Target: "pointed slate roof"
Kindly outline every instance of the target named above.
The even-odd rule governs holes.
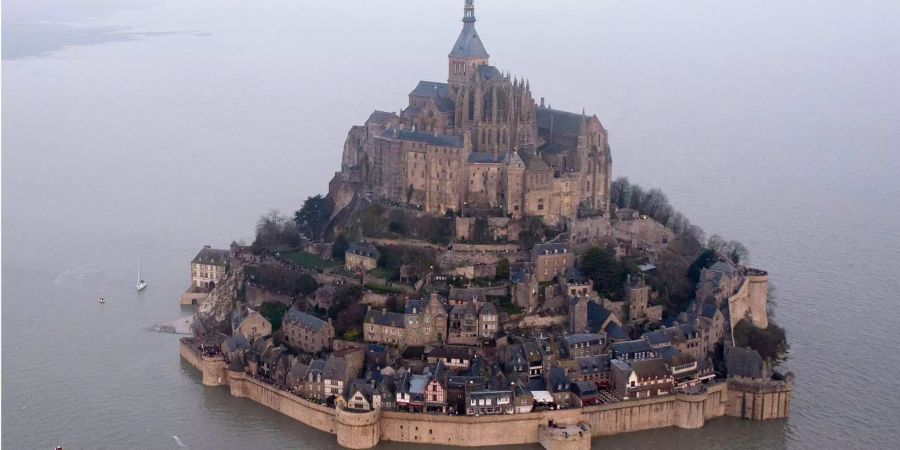
[[[420,80],[414,90],[409,93],[409,95],[414,96],[436,98],[445,97],[448,92],[448,84],[439,82]]]
[[[536,109],[536,119],[538,128],[549,130],[552,128],[554,134],[560,134],[577,135],[581,134],[586,117],[582,114],[552,109],[548,107],[546,108],[540,107]]]
[[[473,22],[464,22],[463,27],[449,55],[450,57],[469,58],[490,58],[476,30]]]
[[[291,309],[283,316],[283,322],[293,324],[300,327],[316,331],[320,330],[327,322],[319,318],[295,309]]]
[[[379,124],[383,125],[387,123],[391,120],[397,116],[394,113],[385,111],[375,110],[364,123],[369,124]]]

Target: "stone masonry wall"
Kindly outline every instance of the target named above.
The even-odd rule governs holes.
[[[707,420],[725,415],[761,420],[787,416],[790,402],[792,381],[729,386],[728,382],[710,385],[706,392],[695,395],[681,394],[574,409],[535,412],[526,414],[487,416],[451,416],[382,411],[363,413],[340,411],[308,401],[264,383],[240,372],[226,371],[222,361],[202,356],[182,340],[181,356],[204,373],[204,384],[229,384],[232,395],[247,398],[280,412],[311,427],[336,435],[340,445],[349,448],[370,448],[382,441],[389,441],[471,447],[475,446],[532,444],[541,442],[540,430],[551,423],[564,425],[589,424],[594,437],[672,426],[683,428],[700,428]]]
[[[749,315],[754,326],[764,329],[768,327],[768,319],[766,310],[768,291],[768,278],[765,272],[755,270],[748,273],[739,289],[735,294],[728,298],[728,302],[731,330],[742,319]]]

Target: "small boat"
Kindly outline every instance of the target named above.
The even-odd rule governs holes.
[[[106,303],[105,302],[104,298],[102,297],[99,298],[99,303],[102,304]]]
[[[141,291],[147,287],[147,283],[142,279],[141,270],[141,262],[139,258],[138,276],[138,280],[136,285],[136,289],[137,291]]]

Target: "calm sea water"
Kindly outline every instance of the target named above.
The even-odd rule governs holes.
[[[189,283],[189,260],[202,244],[221,246],[250,235],[255,219],[271,207],[292,212],[306,196],[326,190],[347,131],[376,108],[397,111],[418,79],[444,80],[447,53],[460,28],[461,1],[323,2],[208,0],[59,0],[53,3],[12,0],[3,3],[2,242],[2,443],[4,448],[180,448],[175,437],[190,448],[336,448],[335,439],[216,388],[203,387],[196,372],[179,361],[176,336],[147,332],[147,326],[184,315],[176,300]],[[899,448],[900,372],[896,256],[900,251],[900,159],[896,154],[900,137],[900,3],[891,1],[691,2],[647,1],[522,2],[478,1],[479,30],[495,65],[530,78],[533,93],[559,109],[594,111],[610,131],[615,173],[665,190],[675,205],[709,232],[741,240],[752,250],[752,264],[769,269],[778,303],[777,320],[787,328],[793,349],[789,364],[798,377],[791,419],[761,423],[718,418],[699,431],[669,429],[596,440],[595,448],[669,447],[674,448]],[[142,293],[133,292],[139,256],[150,287]]]

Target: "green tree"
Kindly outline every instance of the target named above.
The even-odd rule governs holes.
[[[552,231],[544,223],[541,217],[537,216],[532,216],[527,218],[526,218],[519,235],[519,242],[524,248],[528,249],[541,242],[546,238],[551,237]]]
[[[402,313],[404,310],[404,306],[399,297],[395,295],[391,295],[386,298],[385,307],[386,309],[392,312]]]
[[[692,284],[698,283],[700,275],[703,269],[708,267],[716,261],[717,255],[715,250],[708,248],[701,253],[693,262],[688,269],[688,276]]]
[[[579,267],[585,274],[593,280],[595,290],[599,293],[609,298],[621,298],[622,294],[622,290],[626,277],[626,271],[624,267],[616,258],[612,250],[608,248],[592,247],[581,257]]]
[[[333,203],[330,198],[324,197],[321,195],[316,195],[307,198],[302,207],[294,213],[294,221],[301,230],[313,239],[319,239],[321,238],[330,219],[333,209]]]
[[[344,234],[339,234],[335,239],[332,245],[332,257],[338,259],[344,259],[346,251],[349,247],[349,243],[347,239]]]
[[[487,219],[483,217],[479,217],[475,219],[472,227],[471,236],[471,240],[475,243],[484,244],[493,242],[493,238],[490,232],[489,223]]]
[[[271,323],[273,332],[281,329],[284,314],[286,313],[288,306],[279,302],[265,302],[260,305],[259,313]]]
[[[286,269],[275,265],[267,265],[258,266],[249,266],[245,269],[248,276],[258,284],[266,288],[289,295],[307,296],[313,293],[319,286],[315,279],[309,274]]]
[[[299,230],[295,224],[284,216],[280,214],[278,210],[274,209],[259,219],[256,228],[256,237],[251,247],[253,252],[258,254],[265,249],[271,249],[285,247],[294,247],[300,244]]]
[[[510,261],[506,258],[502,258],[498,263],[496,269],[496,278],[499,280],[508,280],[510,276]]]
[[[748,319],[742,319],[734,327],[733,334],[735,346],[742,347],[747,347],[757,351],[764,359],[768,359],[777,364],[784,361],[789,350],[785,330],[771,321],[766,329],[755,327]]]

